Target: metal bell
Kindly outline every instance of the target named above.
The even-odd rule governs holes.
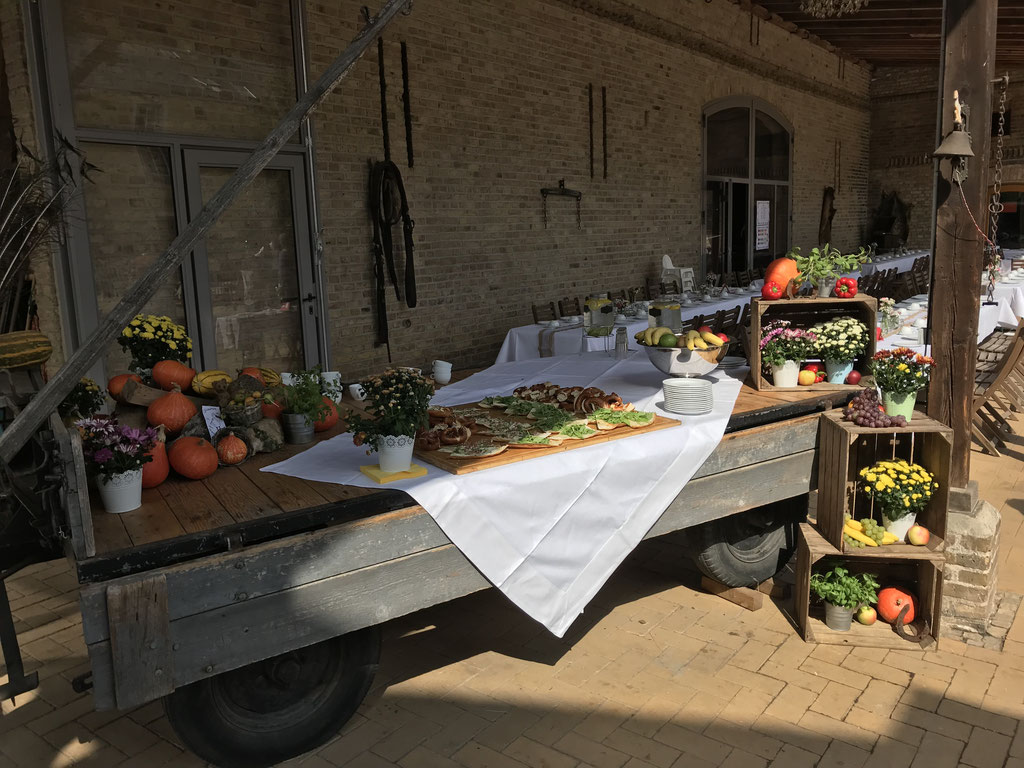
[[[971,146],[971,141],[969,135],[962,127],[958,125],[945,137],[933,154],[934,157],[941,158],[974,157],[974,153]]]

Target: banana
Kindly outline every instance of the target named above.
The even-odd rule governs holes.
[[[708,350],[708,345],[697,331],[691,331],[694,335],[693,337],[694,347],[699,350]]]
[[[672,333],[671,329],[664,327],[657,327],[654,328],[651,336],[653,345],[658,345],[661,338],[667,334]]]
[[[694,343],[696,338],[698,338],[696,332],[691,330],[687,334],[685,340],[686,348],[691,351],[695,349]]]
[[[868,546],[873,547],[879,546],[877,542],[860,532],[844,524],[844,533],[852,538],[861,542]]]
[[[888,531],[884,531],[883,537],[882,544],[885,545],[896,543],[901,540],[895,535]]]
[[[863,532],[863,526],[861,522],[856,520],[850,519],[846,519],[844,525],[853,529],[859,532]]]
[[[643,343],[648,346],[653,346],[654,343],[652,339],[653,332],[655,331],[655,328],[647,328],[643,333]]]
[[[724,341],[716,335],[712,333],[708,332],[704,332],[700,334],[702,339],[716,347],[720,347],[724,345]]]
[[[634,335],[635,340],[639,342],[643,340],[646,330],[647,329],[636,332]]]

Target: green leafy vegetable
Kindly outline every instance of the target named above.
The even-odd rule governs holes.
[[[852,574],[846,569],[840,566],[836,566],[824,573],[818,572],[811,575],[810,588],[822,600],[842,608],[853,609],[863,604],[877,603],[877,591],[880,585],[874,576],[866,573]]]

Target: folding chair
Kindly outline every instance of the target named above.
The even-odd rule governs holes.
[[[1024,337],[1019,326],[1017,331],[1013,336],[1013,345],[995,365],[977,371],[975,381],[975,395],[972,405],[972,433],[985,451],[999,457],[999,447],[1005,447],[1004,434],[1013,432],[1012,427],[1004,415],[996,407],[1001,407],[1007,410],[1006,397],[1013,392],[1015,385],[1007,383],[1021,362],[1021,354],[1024,349]],[[1021,372],[1017,371],[1018,378]]]
[[[557,319],[556,311],[554,302],[549,302],[545,304],[532,304],[531,306],[534,322],[539,323]]]

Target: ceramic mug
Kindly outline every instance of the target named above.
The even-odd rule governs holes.
[[[433,361],[432,371],[434,380],[437,384],[442,385],[449,383],[451,379],[452,363],[440,360]]]
[[[348,392],[356,401],[365,401],[366,395],[364,390],[360,383],[353,383],[348,386]]]

